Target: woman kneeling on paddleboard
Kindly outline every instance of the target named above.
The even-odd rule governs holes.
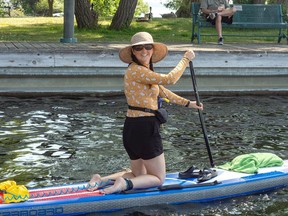
[[[124,81],[125,94],[128,105],[128,109],[124,125],[123,134],[123,140],[124,146],[131,160],[131,170],[120,172],[106,177],[102,177],[98,174],[94,175],[87,186],[90,191],[96,190],[114,182],[110,187],[106,187],[101,191],[106,194],[114,193],[132,189],[154,187],[162,185],[165,179],[166,169],[162,143],[160,132],[160,121],[155,115],[155,111],[159,110],[159,98],[165,98],[172,103],[188,107],[188,108],[203,109],[203,105],[197,106],[195,101],[191,101],[177,95],[164,87],[163,85],[171,85],[176,83],[182,75],[189,63],[196,56],[192,50],[186,51],[183,57],[175,68],[167,74],[154,73],[153,64],[163,59],[167,54],[167,46],[162,43],[155,43],[151,35],[146,32],[139,32],[132,37],[130,45],[120,50],[119,56],[122,61],[129,64],[125,74]]]

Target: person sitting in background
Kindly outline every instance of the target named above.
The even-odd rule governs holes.
[[[229,4],[227,0],[201,0],[201,4],[200,6],[201,12],[205,14],[207,21],[211,22],[212,25],[215,25],[218,36],[218,42],[219,46],[224,44],[224,40],[222,34],[222,22],[229,24],[232,24],[233,20],[233,15],[236,11],[236,8],[232,7],[229,6]]]

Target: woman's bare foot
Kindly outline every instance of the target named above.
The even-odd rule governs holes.
[[[93,175],[87,186],[87,188],[89,191],[93,191],[98,189],[100,186],[102,182],[101,176],[98,174],[94,174],[96,175]]]
[[[111,186],[104,189],[101,191],[105,194],[110,194],[119,192],[123,191],[127,189],[127,185],[125,179],[122,177],[118,177],[115,181],[115,183]]]
[[[112,181],[111,179],[105,180],[103,180],[99,174],[94,174],[96,175],[93,175],[87,186],[87,190],[92,191],[94,191],[107,185],[111,183]]]

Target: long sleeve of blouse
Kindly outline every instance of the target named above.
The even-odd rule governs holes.
[[[162,86],[159,86],[160,90],[159,88],[159,93],[160,97],[169,99],[170,102],[176,104],[183,106],[187,105],[187,104],[189,100],[186,99],[178,95],[166,88]]]
[[[152,84],[167,85],[172,85],[176,83],[182,75],[186,68],[189,62],[190,61],[186,58],[182,58],[181,60],[174,69],[167,74],[156,73],[148,68],[136,64],[132,64],[130,67],[130,75],[132,79],[139,83],[154,85]]]

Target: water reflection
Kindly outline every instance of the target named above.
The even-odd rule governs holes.
[[[25,184],[29,187],[36,187],[88,180],[92,173],[108,174],[129,166],[126,154],[122,145],[122,129],[126,108],[124,97],[110,97],[104,98],[90,97],[68,98],[63,97],[29,98],[20,98],[0,97],[0,181],[8,179],[14,179],[20,184]],[[204,116],[213,156],[216,164],[221,164],[230,160],[240,154],[256,152],[270,152],[287,159],[288,133],[288,96],[251,96],[219,97],[211,96],[202,98],[205,105]],[[197,112],[173,105],[167,105],[169,112],[169,121],[162,129],[162,135],[164,143],[168,171],[180,171],[193,164],[201,167],[210,166]],[[262,214],[279,213],[287,212],[287,188],[264,196],[254,196],[238,199],[207,204],[185,204],[178,208],[174,206],[166,207],[162,212],[162,207],[144,209],[133,209],[122,213],[128,214],[139,211],[146,212],[150,215],[171,215],[176,212],[183,215],[187,212],[191,215],[196,215],[200,212],[216,215],[243,214],[248,215],[252,212]]]

